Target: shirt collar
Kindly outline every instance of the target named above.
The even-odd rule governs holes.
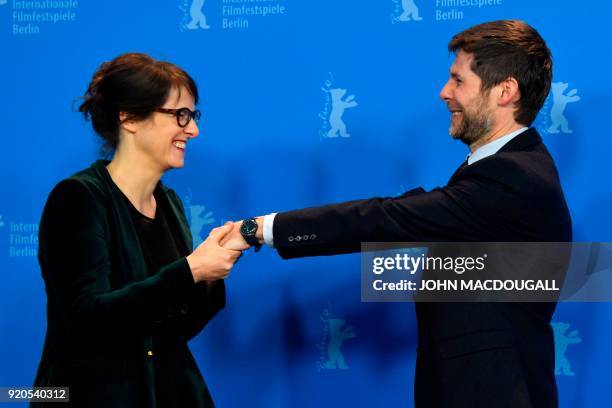
[[[511,133],[494,140],[480,147],[475,151],[467,156],[468,166],[482,159],[497,153],[500,149],[514,138],[529,128],[523,127]]]

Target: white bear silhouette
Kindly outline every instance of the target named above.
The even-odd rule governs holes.
[[[342,119],[345,109],[357,106],[357,102],[354,99],[354,95],[349,96],[343,100],[343,98],[346,93],[346,89],[335,88],[329,90],[332,101],[332,109],[329,118],[330,129],[327,134],[327,137],[332,138],[337,137],[339,131],[341,137],[347,138],[351,136],[346,131],[346,126]]]
[[[398,21],[410,21],[412,16],[412,20],[416,21],[420,21],[423,19],[419,15],[418,8],[413,0],[402,0],[402,7],[403,11],[401,15],[399,16]]]
[[[205,0],[193,0],[190,10],[191,21],[187,24],[186,28],[193,30],[197,29],[198,27],[202,29],[209,29],[210,27],[206,22],[206,17],[202,11],[204,4]]]
[[[213,224],[215,220],[212,215],[212,211],[205,212],[206,207],[201,205],[189,205],[189,211],[191,223],[190,229],[192,234],[193,244],[194,248],[204,241],[201,236],[202,229],[207,225]]]
[[[563,133],[572,133],[573,131],[569,127],[568,121],[564,114],[567,104],[579,101],[581,98],[575,94],[578,92],[574,89],[565,94],[564,93],[568,87],[568,83],[556,82],[558,83],[552,83],[553,101],[553,105],[551,111],[551,118],[552,124],[547,130],[548,133],[554,134],[559,133],[559,128],[560,126]]]
[[[582,339],[578,335],[578,331],[575,330],[568,334],[566,332],[570,325],[567,323],[559,322],[551,323],[554,332],[555,352],[555,375],[559,375],[574,376],[575,374],[571,369],[569,361],[565,355],[568,345],[582,342]]]
[[[330,331],[330,340],[327,347],[328,360],[320,366],[326,369],[348,369],[341,351],[340,348],[345,340],[356,336],[352,326],[343,327],[345,323],[345,320],[336,318],[327,319]]]

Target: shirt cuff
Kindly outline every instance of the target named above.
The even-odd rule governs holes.
[[[274,247],[273,234],[273,225],[274,219],[277,213],[272,213],[264,216],[263,227],[263,237],[265,244],[271,247]]]

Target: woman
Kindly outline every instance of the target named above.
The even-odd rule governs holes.
[[[187,344],[225,304],[225,289],[223,281],[242,252],[223,248],[218,244],[231,229],[231,224],[218,228],[193,252],[190,232],[182,205],[176,193],[163,185],[160,179],[166,170],[183,167],[186,145],[198,135],[198,92],[194,81],[186,72],[172,64],[155,60],[145,54],[123,54],[101,65],[91,81],[80,110],[115,154],[111,162],[101,161],[59,183],[50,194],[41,220],[39,238],[39,261],[46,286],[48,326],[43,353],[35,382],[36,386],[70,386],[70,401],[75,407],[213,407],[213,402]]]

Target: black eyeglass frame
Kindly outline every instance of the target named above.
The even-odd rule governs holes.
[[[182,128],[187,127],[192,119],[197,123],[199,122],[201,115],[201,111],[196,109],[195,111],[192,111],[188,108],[184,107],[179,109],[159,108],[155,109],[155,112],[170,114],[174,115],[177,120],[177,125]],[[181,124],[181,117],[188,117],[187,121],[183,124]],[[187,112],[187,116],[183,116],[184,112]]]

